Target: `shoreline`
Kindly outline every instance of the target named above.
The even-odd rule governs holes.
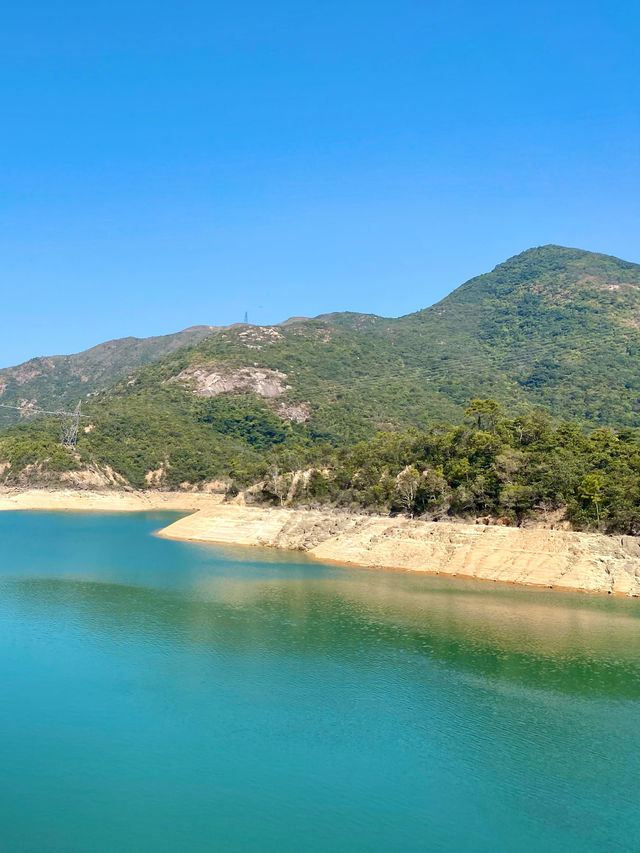
[[[521,528],[442,521],[436,522],[416,521],[404,517],[368,516],[320,510],[255,507],[224,503],[220,493],[60,489],[0,489],[0,511],[88,511],[109,512],[172,511],[188,513],[157,532],[159,537],[202,543],[267,547],[301,551],[320,561],[357,567],[427,573],[535,587],[640,597],[640,541],[630,537],[537,528]]]
[[[189,512],[214,506],[222,502],[223,496],[219,494],[179,492],[152,490],[141,491],[131,490],[98,490],[66,488],[46,489],[42,488],[16,489],[0,488],[0,511],[83,511],[126,512],[149,511],[180,511]]]

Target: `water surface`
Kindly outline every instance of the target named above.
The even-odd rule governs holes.
[[[163,540],[149,535],[172,518],[166,514],[110,515],[0,512],[0,850],[49,852],[172,851],[638,851],[640,840],[640,602],[322,565],[300,555],[267,550],[204,546]]]

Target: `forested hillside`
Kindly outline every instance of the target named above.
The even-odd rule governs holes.
[[[528,250],[465,284],[433,307],[396,319],[349,313],[324,315],[311,320],[296,318],[274,327],[239,326],[200,332],[202,339],[156,358],[134,371],[120,367],[120,382],[83,400],[85,414],[75,455],[59,447],[56,421],[24,419],[0,438],[3,475],[10,483],[77,466],[107,470],[133,486],[197,484],[221,477],[240,488],[263,477],[275,460],[282,471],[337,464],[335,454],[363,442],[377,441],[377,434],[405,434],[410,427],[426,435],[438,421],[461,425],[470,399],[494,399],[501,407],[503,421],[538,410],[557,421],[573,421],[578,434],[605,426],[624,431],[618,441],[635,443],[633,428],[640,426],[640,266],[606,256],[551,246]],[[47,390],[56,400],[75,400],[78,378]],[[509,508],[495,492],[484,508],[518,515],[518,501]],[[20,400],[20,388],[13,384],[0,399]],[[547,493],[531,499],[530,505],[551,500]],[[445,475],[452,494],[461,484]],[[577,473],[590,474],[583,457]],[[454,499],[450,511],[462,511]],[[484,507],[475,501],[474,512]]]
[[[35,409],[42,408],[46,409],[76,406],[77,402],[98,389],[108,388],[133,370],[184,346],[196,343],[211,333],[212,326],[197,326],[174,334],[140,339],[131,337],[109,341],[77,354],[36,357],[18,366],[0,369],[0,402],[5,406],[16,406],[16,409],[0,407],[0,427],[21,421]]]
[[[437,374],[439,390],[459,402],[478,394],[495,396],[512,408],[539,406],[558,417],[571,418],[595,425],[640,425],[640,265],[610,257],[562,247],[548,246],[523,252],[490,272],[469,281],[432,308],[401,318],[392,324],[394,338],[401,341],[407,362]]]

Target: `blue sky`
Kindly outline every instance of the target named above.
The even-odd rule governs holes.
[[[6,5],[0,35],[2,329],[0,364],[15,363],[37,354],[75,351],[116,336],[161,334],[199,323],[222,324],[248,318],[260,323],[335,310],[355,310],[396,316],[432,304],[460,283],[528,247],[551,242],[605,252],[640,262],[640,5],[634,0],[599,2],[441,2],[394,0],[183,2],[31,2]]]

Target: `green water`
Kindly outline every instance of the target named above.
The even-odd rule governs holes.
[[[111,851],[455,851],[640,851],[640,602],[516,589],[495,585],[319,565],[296,554],[169,542],[149,535],[168,521],[167,515],[0,514],[0,852],[107,853]]]

